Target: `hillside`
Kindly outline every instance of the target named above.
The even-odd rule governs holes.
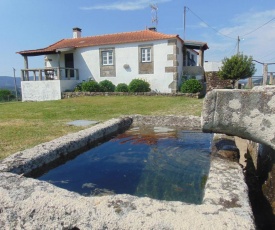
[[[15,87],[14,86],[14,77],[6,76],[0,76],[0,89],[7,89],[13,91],[14,91]],[[21,87],[21,79],[17,77],[16,80],[17,89],[20,91]]]

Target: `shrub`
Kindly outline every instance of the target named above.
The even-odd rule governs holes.
[[[115,91],[118,92],[128,92],[128,88],[127,84],[123,83],[119,83],[116,87]]]
[[[0,101],[8,101],[15,98],[15,97],[10,90],[4,89],[0,89]]]
[[[107,80],[104,80],[99,83],[101,93],[102,92],[114,92],[115,88],[115,86],[111,81]]]
[[[195,93],[200,92],[203,88],[202,84],[197,80],[195,79],[190,79],[186,81],[182,84],[181,88],[181,92],[184,93]]]
[[[98,92],[100,91],[100,87],[98,83],[95,81],[86,81],[88,82],[83,82],[81,86],[82,90],[82,91],[87,92]]]
[[[139,79],[133,79],[130,83],[128,88],[130,92],[149,92],[150,90],[150,84],[147,82],[143,80]]]
[[[74,92],[78,92],[82,91],[82,83],[78,83],[74,89]]]

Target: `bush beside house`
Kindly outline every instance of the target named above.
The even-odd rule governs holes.
[[[85,92],[100,92],[100,85],[95,81],[86,81],[88,82],[83,82],[81,86],[81,90]]]
[[[147,82],[143,80],[139,79],[133,79],[130,83],[128,88],[129,90],[129,92],[147,92],[151,91],[150,86],[151,85]]]
[[[143,80],[139,79],[133,79],[128,86],[124,83],[121,83],[116,86],[110,81],[108,80],[104,80],[98,83],[95,81],[86,81],[79,84],[75,87],[74,91],[77,92],[83,91],[84,92],[115,92],[113,91],[120,92],[149,92],[151,91],[149,83]]]
[[[115,91],[115,87],[116,87],[111,81],[107,80],[102,80],[104,81],[99,82],[100,90],[102,92],[113,92]]]
[[[190,79],[186,81],[181,85],[181,92],[184,93],[197,93],[202,91],[203,87],[202,85],[198,80],[194,79]]]
[[[135,79],[130,82],[129,86],[124,83],[120,83],[115,87],[111,81],[111,85],[108,80],[101,81],[103,82],[98,83],[94,81],[83,82],[77,85],[74,92],[62,92],[62,99],[74,97],[85,96],[95,96],[99,95],[104,96],[108,95],[117,96],[125,95],[146,96],[179,96],[195,98],[201,98],[205,95],[202,94],[202,88],[203,88],[201,84],[198,80],[194,79],[189,79],[197,82],[195,83],[192,81],[185,81],[187,82],[184,87],[188,87],[187,88],[184,93],[178,92],[180,93],[164,93],[152,92],[150,88],[150,84],[143,80]],[[106,91],[106,88],[110,90]]]
[[[119,83],[116,87],[115,92],[128,92],[129,90],[128,89],[128,85],[124,83]]]

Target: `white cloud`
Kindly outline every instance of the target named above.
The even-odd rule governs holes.
[[[208,43],[211,49],[206,52],[209,62],[212,59],[218,60],[222,60],[226,56],[231,56],[237,52],[237,39],[240,35],[240,41],[239,45],[240,51],[246,55],[253,56],[253,58],[261,62],[267,63],[268,62],[275,62],[275,45],[274,47],[275,35],[275,10],[267,10],[269,11],[255,12],[250,11],[240,15],[238,15],[232,19],[231,24],[232,26],[225,27],[219,30],[219,32],[232,38],[233,39],[227,38],[224,36],[217,37],[216,35],[209,39]],[[262,71],[261,65],[256,66],[258,69],[257,74],[260,75]],[[275,65],[269,67],[271,71],[275,68]],[[264,25],[266,23],[268,24]]]
[[[255,34],[254,35],[262,30],[265,31],[267,28],[269,26],[273,23],[271,22],[266,25],[263,25],[273,18],[275,18],[275,10],[268,10],[270,11],[256,12],[250,12],[239,15],[232,19],[232,24],[233,22],[234,26],[228,27],[226,27],[220,30],[221,33],[236,37],[239,35],[241,37],[245,37],[251,34],[251,35]]]
[[[152,4],[152,0],[139,0],[133,1],[118,1],[113,3],[107,4],[96,5],[92,6],[84,7],[80,7],[81,10],[112,10],[129,11],[138,10],[146,8],[151,4]],[[154,3],[162,3],[172,1],[170,0],[156,0],[158,1],[154,1]]]
[[[209,26],[204,22],[200,22],[199,25],[199,27],[207,28]]]

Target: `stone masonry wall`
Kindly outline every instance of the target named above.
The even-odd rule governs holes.
[[[193,93],[195,94],[189,93],[164,93],[146,92],[139,92],[135,93],[125,92],[62,92],[61,97],[62,99],[75,97],[88,96],[168,96],[175,97],[179,96],[184,97],[198,98],[202,98],[204,95],[200,93]]]
[[[206,91],[208,92],[214,89],[224,89],[232,86],[232,83],[231,85],[230,80],[223,80],[219,78],[217,72],[213,72],[215,71],[211,72],[206,72],[205,75],[206,79],[207,87]]]

